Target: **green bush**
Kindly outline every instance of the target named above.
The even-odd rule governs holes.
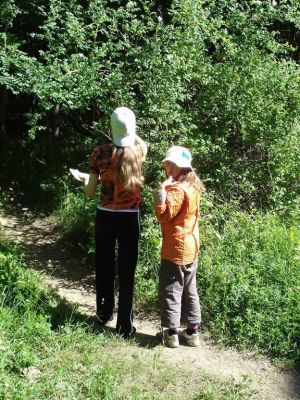
[[[208,209],[200,222],[202,242],[199,260],[198,287],[202,303],[203,325],[207,327],[213,337],[225,343],[243,348],[247,347],[257,349],[274,357],[284,358],[293,362],[300,361],[300,337],[299,332],[300,316],[299,312],[300,292],[300,272],[299,268],[300,252],[300,229],[297,221],[289,225],[281,221],[276,215],[270,214],[264,215],[254,210],[252,214],[247,214],[224,206],[218,213]]]
[[[299,331],[300,272],[299,268],[300,252],[300,230],[298,226],[299,214],[295,213],[288,219],[282,220],[273,213],[264,214],[253,208],[251,213],[239,211],[238,203],[215,203],[210,196],[205,195],[201,201],[200,235],[201,241],[198,276],[198,287],[202,305],[203,327],[208,329],[212,337],[219,341],[242,348],[256,349],[271,356],[295,362],[299,361],[300,336]],[[143,191],[142,224],[139,256],[136,274],[136,302],[141,311],[158,313],[158,293],[157,289],[161,239],[160,228],[154,214],[150,187],[145,187]],[[94,254],[93,233],[95,205],[74,193],[68,193],[66,199],[62,204],[60,223],[65,232],[83,242],[83,251]],[[82,241],[82,236],[91,239]]]
[[[17,3],[6,0],[0,20],[0,90],[4,100],[1,106],[0,118],[3,124],[15,116],[8,106],[15,102],[18,110],[24,95],[29,103],[24,116],[29,126],[25,129],[36,145],[36,151],[28,156],[25,147],[17,164],[22,166],[19,176],[35,175],[40,163],[46,176],[55,157],[65,168],[89,142],[91,151],[95,143],[107,141],[110,114],[117,105],[128,105],[137,113],[138,131],[150,144],[147,178],[149,183],[155,182],[164,150],[172,144],[182,144],[190,147],[194,156],[194,166],[199,170],[209,189],[228,200],[239,200],[242,208],[249,210],[252,206],[281,208],[286,210],[295,205],[299,196],[299,115],[300,111],[299,68],[296,60],[298,52],[296,38],[299,31],[299,6],[294,2],[266,2],[226,0],[200,1],[184,0],[171,2],[169,6],[146,0],[124,2],[93,0],[87,3],[75,0],[70,3],[52,0],[35,8],[31,2]],[[11,170],[15,167],[16,152],[10,148],[16,138],[0,134],[0,140],[4,142],[1,158],[7,159]],[[56,185],[49,175],[44,183],[46,192]],[[22,136],[23,130],[17,133],[19,140]],[[26,15],[33,15],[29,23]]]
[[[14,308],[21,312],[25,312],[31,310],[37,310],[41,311],[48,307],[50,298],[41,287],[41,279],[40,275],[28,271],[22,267],[19,258],[18,252],[13,245],[0,241],[0,305]]]
[[[88,252],[94,252],[94,230],[96,210],[97,197],[95,194],[95,199],[92,201],[87,198],[83,191],[82,184],[79,188],[78,185],[75,190],[68,188],[65,193],[61,198],[61,203],[57,209],[53,213],[55,223],[58,228],[63,231],[63,232],[68,239],[82,247]]]

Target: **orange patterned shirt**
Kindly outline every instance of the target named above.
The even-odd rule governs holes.
[[[112,155],[114,146],[110,144],[99,146],[94,149],[91,158],[90,172],[100,177],[101,185],[101,189],[99,202],[99,206],[113,210],[138,209],[141,202],[140,190],[137,188],[133,190],[129,190],[114,184],[112,165],[113,159]]]

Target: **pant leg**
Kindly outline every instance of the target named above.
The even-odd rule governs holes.
[[[96,255],[96,313],[102,322],[106,323],[112,316],[115,303],[114,302],[115,263],[115,254],[116,236],[113,227],[113,213],[109,212],[110,211],[97,210],[96,218],[95,231]]]
[[[169,261],[165,260],[161,260],[161,266],[159,272],[159,296],[160,304],[161,320],[161,324],[163,327],[176,328],[180,327],[181,311],[181,306],[183,287],[184,283],[183,278],[183,274],[181,270],[180,266],[176,265]]]
[[[140,231],[139,220],[139,212],[122,212],[117,215],[118,219],[118,263],[119,285],[119,290],[118,313],[116,328],[117,332],[126,335],[130,334],[132,330],[133,316],[133,302],[134,284],[135,272],[138,256],[138,247]]]
[[[182,297],[182,311],[181,309],[182,321],[193,324],[199,324],[201,321],[201,312],[199,298],[197,291],[196,282],[197,260],[192,263],[181,267],[183,272],[184,278],[184,285]]]

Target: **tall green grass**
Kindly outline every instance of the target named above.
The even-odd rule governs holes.
[[[300,235],[297,213],[290,215],[289,220],[282,219],[275,214],[257,211],[247,212],[239,210],[232,204],[227,203],[215,205],[209,197],[204,197],[201,206],[201,215],[199,224],[201,240],[198,275],[198,288],[202,304],[203,328],[209,331],[210,336],[216,340],[242,349],[246,348],[253,349],[292,364],[299,362],[300,354]],[[144,203],[142,210],[142,226],[139,259],[136,275],[136,302],[141,311],[158,313],[158,303],[157,288],[161,239],[159,225],[156,221],[151,203],[151,188],[145,188],[143,193]],[[61,209],[57,211],[61,221],[61,226],[69,234],[73,234],[77,237],[91,238],[86,243],[85,252],[92,254],[94,250],[92,228],[94,221],[95,206],[84,199],[84,195],[75,201],[73,193],[68,193]]]
[[[202,303],[203,321],[214,338],[238,347],[256,349],[273,357],[284,359],[292,363],[299,362],[300,356],[300,228],[296,221],[283,222],[279,217],[273,214],[264,214],[256,212],[249,214],[226,207],[217,214],[209,212],[202,218],[201,225],[202,246],[199,261],[198,287]]]
[[[70,319],[69,310],[65,308],[65,319],[56,324],[56,330],[52,322],[55,318],[54,303],[62,310],[64,303],[60,304],[54,293],[41,287],[42,277],[24,267],[20,261],[20,257],[15,246],[5,243],[0,239],[0,279],[0,398],[6,400],[45,399],[70,400],[74,399],[81,400],[171,400],[185,398],[203,398],[202,394],[212,391],[221,395],[220,399],[231,400],[230,393],[240,394],[242,400],[258,398],[248,386],[246,390],[230,381],[222,382],[208,376],[200,370],[189,370],[165,364],[160,357],[160,352],[143,349],[110,333],[100,333],[94,330],[90,318],[83,322],[76,313]],[[177,385],[179,377],[185,382],[184,391]]]
[[[1,306],[6,306],[15,309],[19,312],[24,312],[30,310],[42,310],[50,299],[40,285],[41,285],[41,279],[39,275],[33,272],[29,273],[26,269],[22,268],[19,261],[20,251],[13,245],[4,241],[0,241],[0,282]]]

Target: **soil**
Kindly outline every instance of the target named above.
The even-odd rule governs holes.
[[[157,351],[165,362],[200,370],[217,379],[232,379],[237,383],[243,381],[247,376],[251,388],[257,391],[261,399],[270,400],[290,400],[300,399],[300,372],[288,370],[275,365],[268,359],[246,352],[241,352],[219,346],[206,340],[202,340],[199,348],[192,348],[184,346],[174,349],[162,347],[158,338],[159,320],[147,320],[143,318],[135,318],[134,323],[137,329],[137,345],[140,351]],[[23,260],[28,267],[44,272],[46,282],[57,291],[59,295],[70,303],[78,305],[78,311],[84,314],[94,315],[95,311],[94,271],[92,266],[87,265],[82,260],[83,256],[77,244],[64,242],[63,236],[55,230],[49,217],[44,217],[33,218],[29,211],[24,209],[16,213],[12,211],[3,212],[0,218],[0,226],[8,239],[21,245],[24,251]],[[115,325],[115,319],[109,323],[112,329]]]

